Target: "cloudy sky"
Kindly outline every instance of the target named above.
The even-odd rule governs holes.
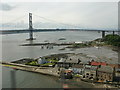
[[[16,22],[17,24],[21,25],[21,24],[25,26],[28,22],[28,14],[29,12],[33,13],[33,19],[34,27],[39,28],[47,27],[48,29],[47,25],[51,27],[49,28],[52,28],[52,26],[58,28],[69,28],[73,27],[91,29],[117,29],[118,27],[118,3],[116,2],[13,2],[4,2],[0,4],[0,15],[2,15],[2,21],[0,20],[1,23],[0,24],[4,24],[5,27],[6,25],[6,23],[11,23],[11,25],[15,24]],[[61,23],[65,25],[61,27]],[[15,23],[13,23],[14,21]]]

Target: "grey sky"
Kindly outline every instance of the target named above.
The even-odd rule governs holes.
[[[118,27],[118,3],[116,2],[35,2],[31,3],[29,2],[27,3],[23,2],[19,3],[15,2],[17,3],[2,3],[0,6],[2,5],[2,8],[0,8],[0,13],[2,13],[3,19],[2,23],[7,22],[8,22],[19,17],[26,15],[26,17],[18,22],[22,22],[26,23],[28,20],[28,13],[31,12],[36,15],[48,18],[54,20],[58,22],[80,26],[82,28],[105,29],[117,29]],[[33,16],[34,23],[37,22],[43,22],[45,23],[46,21]]]

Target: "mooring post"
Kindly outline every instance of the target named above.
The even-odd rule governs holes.
[[[102,31],[102,38],[106,37],[105,36],[105,31]]]

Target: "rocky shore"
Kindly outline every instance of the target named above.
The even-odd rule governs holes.
[[[58,50],[72,49],[70,50],[75,51],[73,50],[83,48],[96,47],[97,48],[105,46],[103,47],[107,47],[110,48],[114,51],[119,52],[120,51],[120,47],[116,45],[109,44],[108,41],[107,42],[105,38],[99,38],[97,39],[96,39],[92,41],[77,42],[69,42],[59,43],[53,42],[55,43],[50,42],[52,43],[48,42],[50,43],[46,42],[42,43],[37,43],[25,44],[19,45],[22,46],[41,46],[41,50],[42,48],[43,50],[44,46],[48,49],[53,49],[53,46],[65,46],[62,48]],[[119,43],[118,44],[119,46]]]

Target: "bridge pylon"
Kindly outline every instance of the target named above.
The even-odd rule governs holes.
[[[32,17],[32,13],[29,13],[29,31],[30,29],[29,36],[30,38],[26,40],[35,40],[35,38],[33,38],[33,30]]]

